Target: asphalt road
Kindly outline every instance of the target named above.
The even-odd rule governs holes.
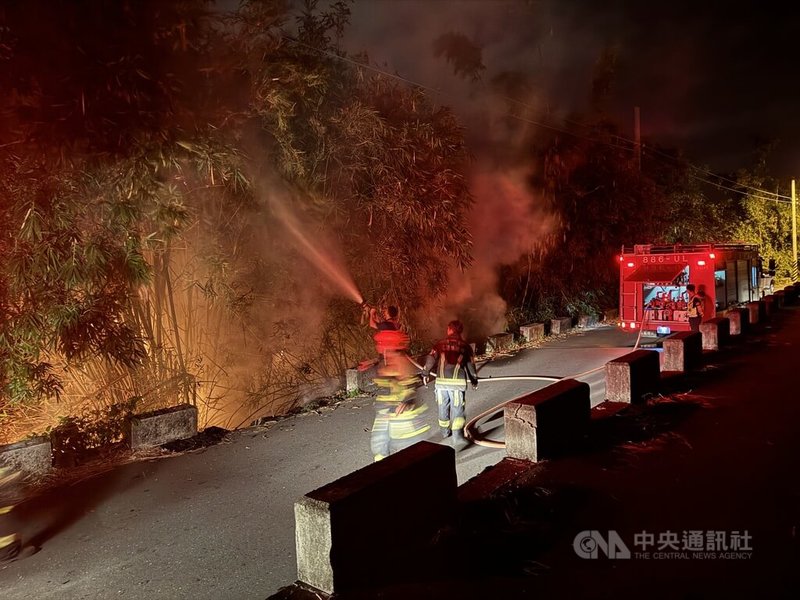
[[[144,599],[263,599],[296,579],[293,503],[304,494],[370,463],[369,439],[373,413],[370,398],[356,398],[334,407],[280,421],[272,425],[235,431],[220,444],[199,451],[128,464],[29,501],[18,512],[24,536],[38,538],[42,550],[25,559],[0,567],[0,599],[15,600],[139,598]],[[491,377],[545,375],[566,377],[597,368],[631,350],[636,337],[609,327],[600,327],[549,340],[544,345],[485,363],[480,368],[481,385],[467,395],[467,418],[548,384],[534,381],[490,382]],[[457,456],[458,483],[462,483],[503,458],[502,450],[472,445]],[[602,370],[580,378],[591,385],[593,406],[604,399],[604,376]],[[432,386],[420,390],[433,424],[436,417]],[[491,433],[502,440],[501,429]]]

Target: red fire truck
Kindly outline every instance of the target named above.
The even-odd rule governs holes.
[[[762,295],[761,262],[757,246],[745,244],[710,244],[638,245],[623,248],[619,256],[620,276],[620,327],[635,331],[640,330],[664,334],[690,329],[686,314],[687,284],[694,284],[698,292],[705,292],[704,319],[713,318],[716,312],[732,306],[758,299]]]

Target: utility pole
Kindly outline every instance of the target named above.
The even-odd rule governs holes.
[[[641,139],[640,116],[640,107],[636,106],[634,108],[634,131],[635,147],[637,162],[637,167],[639,172],[641,172]]]
[[[798,256],[797,239],[796,216],[796,189],[795,180],[792,178],[791,185],[792,217],[792,244],[793,252],[792,275],[793,283],[798,281]]]

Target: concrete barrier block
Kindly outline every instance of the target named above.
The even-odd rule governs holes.
[[[294,504],[298,580],[328,594],[358,589],[367,589],[401,581],[406,578],[415,561],[426,560],[425,552],[438,531],[452,523],[456,513],[457,486],[454,451],[451,447],[423,441],[339,479],[307,494]]]
[[[513,344],[513,333],[500,333],[489,336],[486,343],[487,349],[490,352],[501,352],[510,349]]]
[[[53,463],[51,442],[48,437],[41,436],[6,445],[0,446],[0,466],[8,467],[14,471],[19,471],[25,476],[39,476],[48,472],[51,468]]]
[[[298,386],[298,406],[305,406],[312,402],[323,398],[327,398],[336,395],[342,388],[342,378],[338,377],[329,377],[316,382],[303,383]]]
[[[189,438],[197,434],[198,415],[196,406],[186,404],[133,416],[128,423],[128,438],[131,449],[154,447],[173,441]]]
[[[760,316],[763,317],[763,320],[768,320],[772,317],[776,310],[775,299],[773,295],[766,295],[759,301],[761,309]]]
[[[755,325],[762,321],[762,317],[761,316],[763,311],[762,307],[762,303],[759,301],[753,301],[746,304],[746,308],[748,311],[748,321],[750,325]]]
[[[551,319],[551,327],[550,331],[551,335],[556,335],[565,333],[572,328],[572,319],[569,317],[565,317],[561,318]]]
[[[606,364],[606,400],[614,402],[636,403],[641,401],[645,394],[651,393],[657,390],[660,379],[660,360],[658,352],[650,350],[636,350]]]
[[[597,317],[594,315],[580,315],[578,319],[578,327],[583,328],[592,327],[597,325],[598,321]]]
[[[785,297],[785,293],[782,289],[778,291],[774,292],[773,297],[774,297],[775,309],[779,310],[783,309],[786,304]]]
[[[476,356],[479,356],[487,353],[487,345],[488,347],[487,341],[483,340],[477,342],[473,342],[469,344],[472,348],[473,352]]]
[[[532,323],[520,327],[520,336],[527,342],[536,341],[545,337],[545,327],[544,323]]]
[[[726,316],[729,320],[729,334],[732,336],[738,336],[746,333],[749,325],[749,311],[747,308],[737,307],[727,311]]]
[[[675,333],[663,339],[663,347],[661,369],[663,371],[686,372],[696,368],[700,365],[702,354],[702,337],[701,332],[683,331]]]
[[[544,458],[553,458],[577,445],[587,428],[591,417],[590,389],[588,384],[571,379],[564,379],[506,404],[504,408],[504,418],[506,445],[506,456],[535,462]]]
[[[376,361],[373,363],[355,368],[347,369],[345,375],[345,388],[347,393],[362,392],[371,392],[377,390],[373,381],[378,375],[378,362]]]
[[[702,349],[716,351],[722,346],[728,343],[730,334],[730,320],[726,317],[716,317],[700,323],[700,330],[702,341]]]
[[[345,389],[348,394],[361,391],[358,385],[358,369],[356,368],[346,369],[345,378]]]

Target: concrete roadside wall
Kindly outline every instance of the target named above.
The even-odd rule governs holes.
[[[764,320],[763,313],[762,303],[759,301],[755,301],[746,303],[746,307],[748,311],[748,323],[751,325],[756,325]]]
[[[606,400],[612,402],[634,403],[641,402],[646,394],[657,391],[660,380],[660,360],[658,352],[651,350],[636,350],[606,364]]]
[[[527,342],[535,341],[540,339],[544,339],[545,335],[545,327],[544,323],[531,323],[520,327],[520,334],[524,341]]]
[[[49,437],[36,437],[11,444],[0,446],[0,466],[7,467],[14,471],[20,471],[25,476],[39,476],[45,474],[51,469],[53,460],[52,455],[52,446]]]
[[[456,512],[456,489],[455,453],[452,447],[423,441],[341,478],[307,494],[295,504],[295,520],[298,580],[328,594],[401,582],[416,562],[426,560],[426,549],[430,548],[438,531],[451,524]]]
[[[565,333],[572,328],[572,319],[569,317],[563,317],[561,318],[556,318],[551,320],[551,329],[550,331],[551,335],[556,335]]]
[[[702,337],[700,332],[682,331],[673,334],[664,339],[662,345],[663,349],[662,358],[661,371],[676,372],[685,372],[690,371],[699,367],[702,359]]]
[[[729,320],[729,334],[732,336],[739,336],[747,332],[749,325],[749,309],[742,307],[737,307],[727,311],[725,315]]]
[[[702,350],[718,351],[723,346],[729,342],[730,332],[730,320],[726,317],[715,317],[700,324],[700,331],[702,339]]]
[[[513,346],[513,333],[500,333],[489,336],[486,343],[487,352],[500,352],[508,350]]]
[[[588,384],[571,379],[564,379],[506,404],[504,408],[504,418],[506,445],[506,456],[514,458],[535,462],[544,458],[551,458],[570,451],[582,437],[589,423],[591,412],[590,389]]]
[[[197,435],[198,417],[197,409],[194,405],[184,404],[178,406],[133,416],[128,423],[127,438],[133,451],[140,448],[155,447],[173,441],[189,438]]]

